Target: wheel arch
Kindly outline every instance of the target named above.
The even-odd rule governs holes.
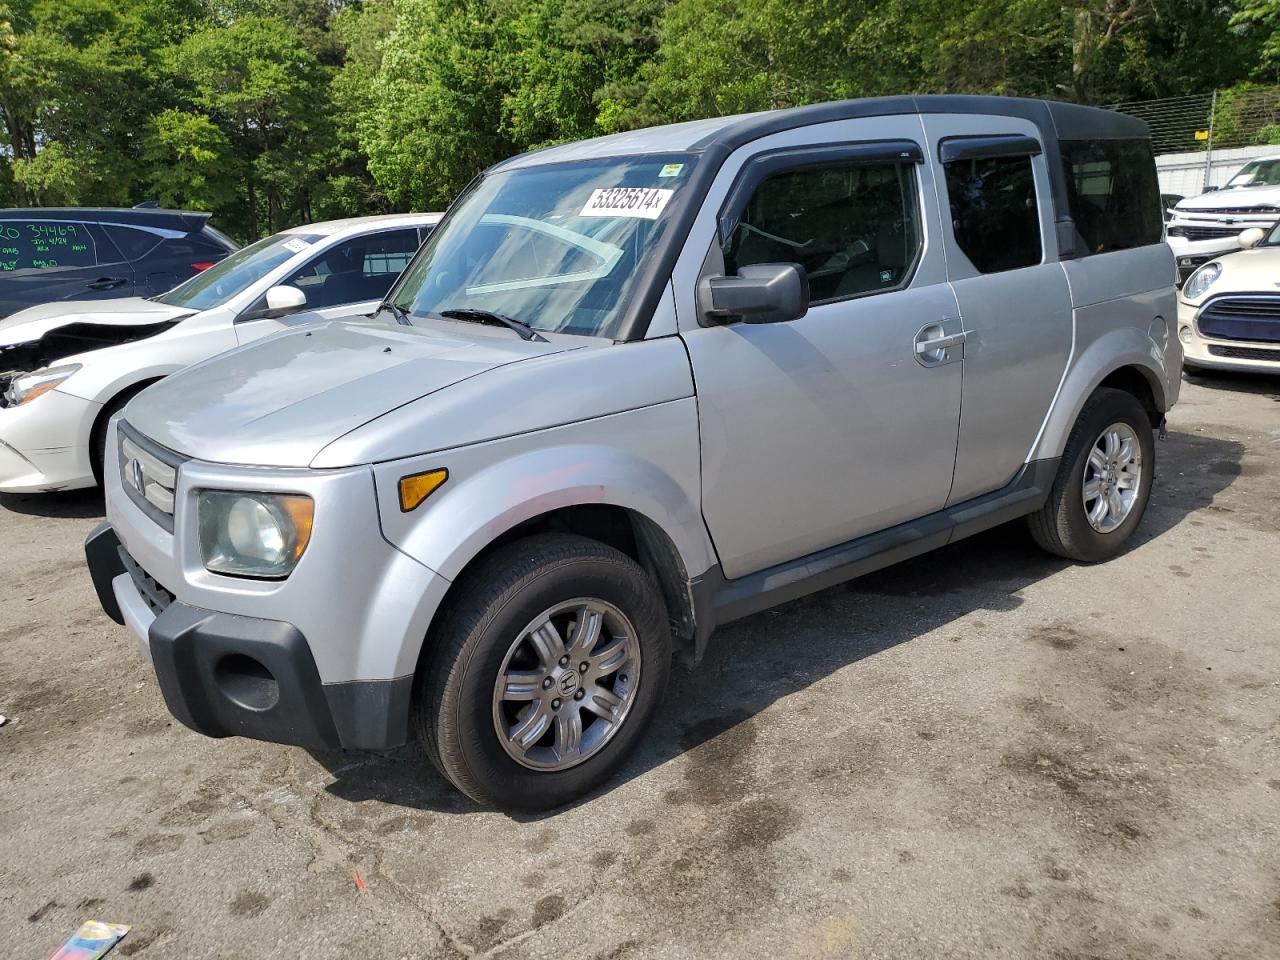
[[[96,454],[99,440],[105,433],[110,418],[122,409],[133,397],[149,386],[163,379],[162,375],[146,376],[122,386],[115,387],[113,393],[105,400],[95,416],[89,435],[90,459],[97,480],[100,484],[102,464],[97,461]]]
[[[1100,386],[1120,389],[1135,396],[1144,407],[1154,428],[1158,428],[1169,408],[1168,376],[1180,376],[1180,371],[1167,371],[1161,352],[1150,338],[1135,331],[1115,331],[1113,336],[1104,336],[1090,346],[1072,366],[1065,379],[1029,460],[1052,459],[1062,455],[1071,431],[1088,399]]]

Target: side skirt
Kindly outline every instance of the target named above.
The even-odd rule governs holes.
[[[700,659],[715,627],[870,573],[1030,513],[1044,505],[1059,466],[1059,458],[1028,462],[1006,487],[924,516],[733,580],[725,579],[718,564],[690,582],[696,620],[695,659]]]

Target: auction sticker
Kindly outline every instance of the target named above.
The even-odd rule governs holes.
[[[304,252],[310,248],[310,244],[304,240],[297,238],[291,238],[284,241],[281,246],[295,253]]]
[[[628,187],[594,189],[579,215],[585,217],[628,217],[656,220],[674,193],[673,189]]]

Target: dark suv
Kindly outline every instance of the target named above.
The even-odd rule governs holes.
[[[0,210],[0,318],[28,306],[59,300],[149,296],[163,293],[217,262],[238,247],[230,239],[208,225],[209,213],[151,208],[13,208]]]

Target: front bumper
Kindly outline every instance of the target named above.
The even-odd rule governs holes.
[[[101,409],[100,404],[53,390],[22,406],[0,409],[0,492],[9,493],[45,492],[89,487],[95,484],[89,453],[90,440],[94,423]]]
[[[411,675],[393,680],[322,684],[311,649],[301,630],[287,622],[216,612],[183,603],[143,572],[124,549],[111,525],[103,522],[85,540],[86,559],[100,603],[110,618],[131,628],[153,666],[168,709],[182,724],[209,737],[237,736],[316,749],[352,748],[387,749],[404,743],[412,688]]]
[[[1183,364],[1188,367],[1240,372],[1280,373],[1280,344],[1273,344],[1209,338],[1202,335],[1196,320],[1199,308],[1179,299],[1178,310],[1178,335],[1183,347]]]

